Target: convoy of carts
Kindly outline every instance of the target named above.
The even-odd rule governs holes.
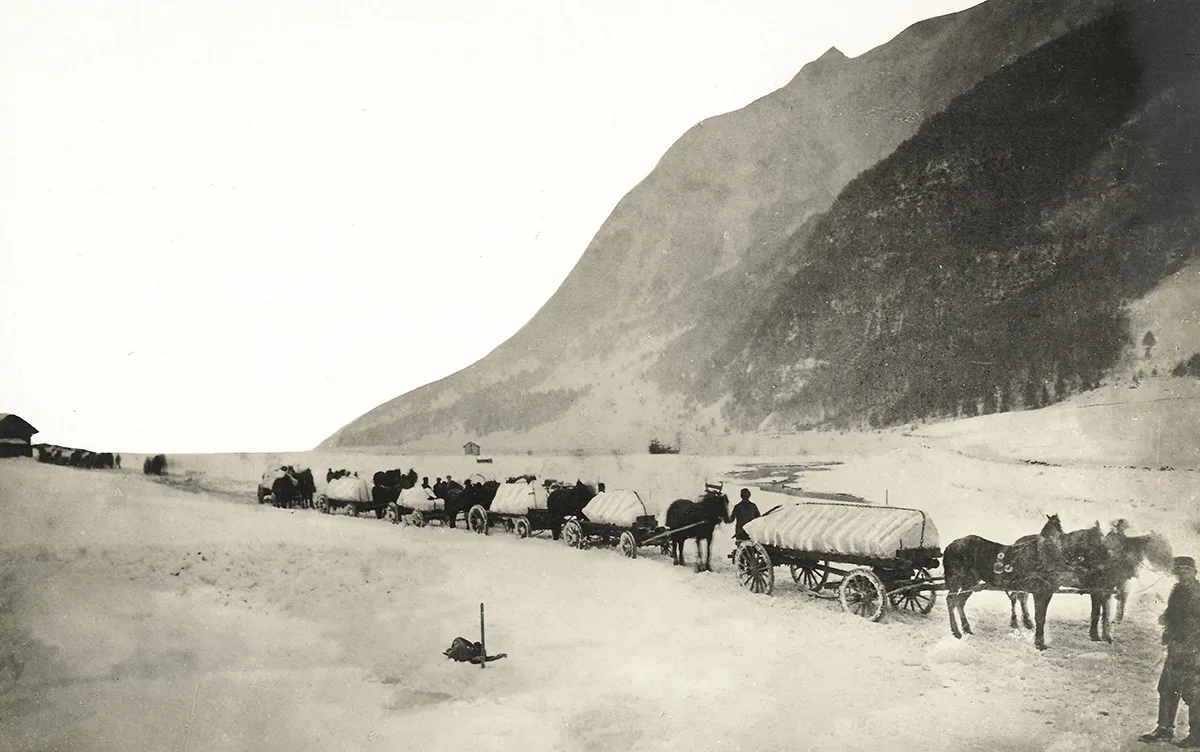
[[[922,510],[857,503],[798,500],[775,507],[743,527],[750,539],[739,541],[731,556],[739,585],[756,594],[770,595],[775,589],[775,567],[786,566],[797,589],[813,597],[837,599],[846,611],[873,621],[881,619],[888,605],[899,611],[927,614],[934,608],[937,591],[945,588],[942,578],[934,576],[942,554],[935,525]],[[496,493],[480,503],[450,504],[422,485],[403,489],[394,501],[374,500],[368,483],[354,475],[330,480],[324,492],[317,495],[316,507],[327,514],[344,508],[354,516],[369,512],[417,527],[436,521],[452,525],[461,513],[469,530],[484,535],[497,525],[521,538],[548,531],[561,536],[571,548],[615,547],[627,558],[636,558],[640,549],[652,546],[667,555],[673,530],[666,529],[636,491],[627,489],[597,492],[577,513],[564,515],[549,504],[550,483],[522,477],[502,484],[491,483]],[[706,484],[706,489],[720,491],[720,486]]]

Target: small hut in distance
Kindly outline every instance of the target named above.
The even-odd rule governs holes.
[[[0,457],[32,457],[32,450],[31,437],[39,431],[25,420],[14,414],[0,413]]]
[[[463,445],[463,451],[465,455],[478,457],[480,455],[481,449],[480,445],[472,441],[469,441]]]

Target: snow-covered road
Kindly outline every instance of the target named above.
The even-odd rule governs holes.
[[[873,624],[841,612],[836,602],[813,600],[786,588],[781,569],[773,598],[740,591],[724,559],[731,530],[719,527],[713,573],[696,574],[647,549],[634,561],[607,550],[572,551],[560,542],[391,525],[385,522],[231,503],[225,496],[180,491],[129,472],[83,471],[17,460],[0,462],[0,656],[12,654],[0,671],[0,749],[297,750],[957,750],[1144,750],[1133,738],[1153,725],[1158,637],[1156,619],[1170,582],[1147,577],[1114,646],[1088,641],[1086,598],[1060,595],[1051,605],[1048,652],[1037,653],[1028,638],[1008,634],[1008,602],[1001,593],[976,595],[967,606],[978,634],[961,643],[949,637],[943,600],[928,617],[893,613]],[[943,533],[943,545],[965,530],[1002,538],[1040,526],[1037,516],[1049,503],[1071,528],[1106,516],[1122,499],[1068,501],[1088,494],[1057,478],[1041,486],[1030,480],[1047,469],[972,460],[943,452],[916,450],[856,458],[812,482],[867,496],[886,477],[890,493],[931,512]],[[487,603],[489,652],[509,655],[486,669],[449,661],[440,653],[456,635],[477,639],[479,602]],[[914,503],[915,489],[924,487],[927,504]]]

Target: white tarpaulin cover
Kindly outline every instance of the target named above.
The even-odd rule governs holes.
[[[544,486],[536,480],[529,483],[519,481],[514,483],[507,483],[500,485],[489,509],[494,513],[524,515],[531,509],[546,509],[546,503],[548,494]]]
[[[419,486],[400,491],[398,502],[399,506],[424,512],[444,510],[444,500],[435,497],[431,489]]]
[[[334,479],[328,482],[326,493],[327,498],[342,501],[367,502],[371,501],[370,489],[366,481],[360,478],[351,476]]]
[[[613,525],[632,526],[638,516],[644,516],[649,514],[644,504],[637,493],[632,490],[615,490],[611,492],[602,492],[593,497],[582,510],[585,517],[590,521]]]
[[[762,544],[808,552],[891,558],[902,548],[939,547],[937,530],[931,519],[918,510],[867,505],[817,502],[796,504],[782,507],[743,526],[751,539]]]

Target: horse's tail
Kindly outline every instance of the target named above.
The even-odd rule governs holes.
[[[1170,571],[1173,559],[1173,551],[1169,542],[1161,535],[1157,533],[1151,533],[1145,537],[1146,541],[1142,552],[1142,559],[1157,571]]]

